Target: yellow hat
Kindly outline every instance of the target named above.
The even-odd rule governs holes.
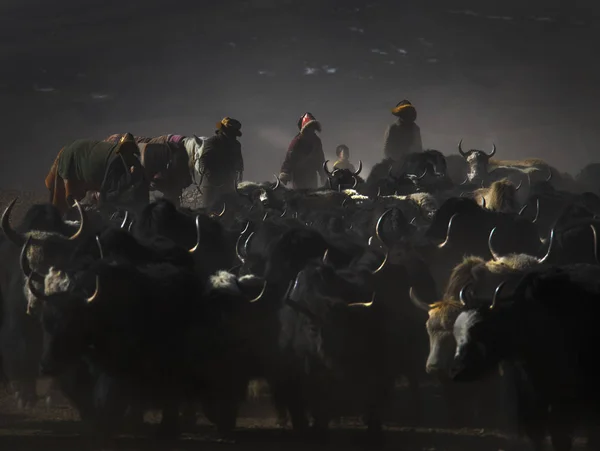
[[[216,124],[217,130],[223,130],[232,131],[237,136],[242,136],[241,128],[242,124],[237,120],[230,117],[226,117]]]
[[[136,142],[134,137],[131,133],[127,132],[127,133],[123,135],[119,141],[119,144],[121,144],[125,142]]]
[[[134,153],[139,154],[139,149],[136,141],[134,137],[131,133],[127,133],[122,136],[117,145],[116,149],[116,153],[121,153],[124,149],[127,154],[128,151]]]
[[[400,118],[406,122],[415,122],[417,115],[416,110],[410,101],[407,100],[403,100],[397,104],[392,110],[392,114]]]

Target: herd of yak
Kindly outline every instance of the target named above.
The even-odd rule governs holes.
[[[329,180],[324,188],[293,191],[276,182],[241,182],[214,205],[194,210],[159,199],[138,211],[83,209],[77,201],[65,218],[50,204],[32,205],[19,225],[11,225],[10,217],[17,198],[3,211],[0,244],[0,367],[21,405],[34,403],[38,375],[48,376],[79,413],[84,431],[96,437],[109,437],[128,427],[139,427],[148,408],[162,411],[158,436],[172,438],[195,423],[197,412],[202,412],[223,438],[231,438],[251,381],[265,381],[278,414],[302,437],[326,441],[331,421],[351,411],[363,416],[369,445],[381,445],[397,379],[406,378],[410,395],[403,408],[422,412],[420,381],[434,375],[444,389],[450,412],[462,406],[465,392],[500,390],[501,383],[513,387],[516,395],[515,423],[538,451],[549,434],[555,451],[571,450],[574,434],[583,428],[590,449],[599,450],[600,385],[593,367],[600,339],[600,269],[597,238],[600,210],[600,165],[588,165],[576,179],[538,160],[500,161],[482,150],[464,151],[459,144],[459,154],[446,156],[434,150],[409,155],[403,162],[381,161],[365,179],[347,170],[324,170]]]

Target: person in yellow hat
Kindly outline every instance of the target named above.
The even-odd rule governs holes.
[[[241,128],[242,124],[237,120],[230,117],[226,117],[217,123],[215,134],[204,141],[199,159],[200,185],[203,207],[210,208],[215,204],[223,194],[234,190],[234,184],[241,181],[244,169],[244,164],[241,149],[241,145],[237,138],[242,136]]]
[[[350,152],[348,146],[343,144],[337,146],[336,151],[336,155],[338,159],[333,166],[334,169],[347,169],[354,173],[356,171],[354,165],[349,161],[350,156]]]
[[[420,130],[419,126],[415,123],[417,115],[416,109],[409,100],[402,100],[392,110],[392,114],[397,117],[397,121],[389,126],[386,130],[384,140],[384,158],[392,159],[395,162],[401,161],[404,157],[410,153],[420,152],[423,150]]]

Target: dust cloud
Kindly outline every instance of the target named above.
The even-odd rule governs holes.
[[[600,159],[597,149],[598,135],[599,64],[594,55],[598,32],[591,3],[580,1],[567,8],[560,2],[504,2],[500,5],[465,2],[324,1],[229,1],[200,6],[205,2],[128,1],[52,2],[4,2],[0,10],[0,99],[4,142],[0,153],[1,187],[44,190],[43,180],[60,148],[74,139],[86,137],[100,139],[111,134],[129,131],[137,135],[184,134],[211,135],[216,121],[228,114],[243,123],[242,145],[247,179],[268,180],[278,171],[301,114],[310,110],[323,124],[322,138],[327,158],[333,159],[336,145],[346,143],[354,160],[362,159],[367,169],[382,158],[383,129],[393,120],[389,109],[404,97],[415,104],[425,146],[453,154],[461,137],[468,148],[498,147],[498,158],[539,157],[573,175],[586,164]]]

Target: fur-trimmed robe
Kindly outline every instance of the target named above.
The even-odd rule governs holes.
[[[284,161],[281,168],[281,173],[289,174],[294,189],[306,189],[317,188],[319,185],[319,175],[323,184],[327,179],[326,175],[323,170],[323,164],[325,160],[321,139],[315,134],[307,134],[299,133],[291,142]]]

